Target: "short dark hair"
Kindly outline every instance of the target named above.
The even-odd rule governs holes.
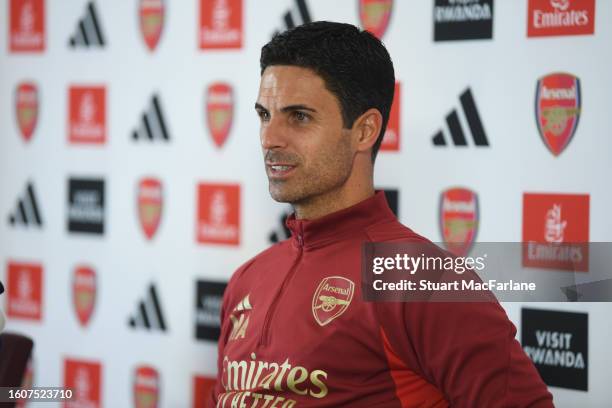
[[[324,21],[320,21],[305,24],[275,35],[261,50],[260,66],[262,75],[267,66],[278,65],[289,65],[311,69],[324,80],[328,90],[338,98],[345,128],[351,128],[355,120],[368,109],[375,108],[381,113],[383,119],[381,131],[372,149],[372,161],[374,162],[385,132],[394,95],[395,78],[393,64],[388,52],[380,40],[369,32],[349,24]]]

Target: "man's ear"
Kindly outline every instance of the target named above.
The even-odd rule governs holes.
[[[372,148],[376,141],[380,133],[382,126],[382,116],[379,110],[374,108],[370,108],[355,120],[353,128],[353,132],[356,132],[355,139],[358,151],[366,151]]]

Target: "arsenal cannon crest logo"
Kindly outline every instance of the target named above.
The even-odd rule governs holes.
[[[17,122],[23,138],[27,143],[30,140],[35,129],[37,121],[39,108],[39,95],[37,85],[31,82],[22,82],[17,86],[15,94],[15,107]]]
[[[89,322],[95,307],[96,293],[96,273],[90,266],[79,266],[74,270],[73,277],[73,303],[78,320],[82,326],[86,326]]]
[[[137,408],[158,408],[160,389],[160,377],[158,371],[154,368],[150,366],[138,366],[134,374],[133,390],[134,402],[134,406]]]
[[[163,188],[161,182],[155,178],[142,178],[138,185],[137,197],[138,215],[143,231],[147,239],[151,240],[155,234],[159,226],[161,218],[163,205]]]
[[[229,135],[232,123],[234,102],[233,90],[230,84],[217,82],[210,85],[207,90],[206,97],[206,115],[208,127],[213,140],[215,144],[219,148],[223,146]]]
[[[457,187],[448,189],[442,192],[440,198],[440,213],[439,217],[441,232],[444,242],[448,250],[458,256],[467,256],[475,240],[478,228],[479,211],[478,210],[478,198],[476,193],[466,188]]]
[[[312,310],[314,318],[321,327],[326,325],[346,311],[351,302],[354,292],[354,283],[350,280],[346,278],[338,276],[331,276],[322,280],[314,294],[312,301]]]
[[[558,156],[568,146],[574,135],[577,128],[581,110],[581,103],[580,80],[573,75],[565,73],[553,73],[540,78],[537,83],[536,92],[536,118],[538,129],[543,141],[553,155]]]
[[[359,0],[359,14],[363,28],[372,33],[379,39],[383,37],[387,29],[390,20],[393,4],[393,0]]]
[[[163,30],[165,9],[163,0],[141,0],[139,7],[139,17],[140,27],[145,43],[150,51],[154,51],[158,44]]]

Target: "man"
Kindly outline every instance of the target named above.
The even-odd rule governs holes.
[[[399,223],[389,208],[383,193],[373,191],[373,166],[387,123],[394,90],[394,69],[386,49],[373,35],[348,24],[317,22],[301,26],[276,36],[262,49],[260,90],[255,107],[261,121],[260,136],[271,197],[277,201],[291,203],[295,213],[286,220],[293,237],[269,248],[239,268],[229,282],[222,306],[218,362],[218,381],[211,400],[218,407],[490,407],[552,406],[552,397],[514,337],[515,329],[497,302],[466,303],[400,302],[388,303],[364,302],[360,283],[361,251],[363,242],[402,241],[434,245]]]

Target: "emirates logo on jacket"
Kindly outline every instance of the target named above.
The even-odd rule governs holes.
[[[328,395],[329,390],[325,382],[328,375],[324,370],[316,369],[311,371],[302,366],[290,364],[289,357],[281,363],[269,361],[258,360],[256,354],[252,352],[249,361],[243,360],[234,361],[225,356],[222,366],[221,383],[226,392],[219,395],[217,407],[250,406],[257,406],[258,403],[271,402],[270,407],[289,408],[296,406],[297,401],[280,395],[271,395],[288,390],[299,396],[309,396],[313,398],[320,399]],[[253,405],[241,405],[251,401]]]

